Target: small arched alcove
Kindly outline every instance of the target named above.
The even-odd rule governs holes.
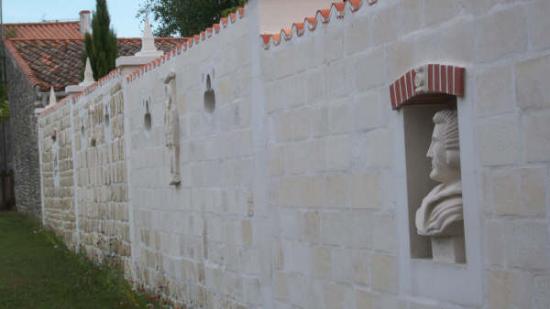
[[[105,126],[109,127],[110,125],[110,119],[109,110],[107,109],[105,109],[104,118],[104,122]]]
[[[152,125],[152,118],[149,105],[149,100],[147,100],[145,101],[145,105],[144,124],[144,128],[148,131],[151,129]]]
[[[210,74],[208,74],[206,78],[206,89],[204,93],[204,102],[205,110],[210,113],[213,113],[215,109],[216,103],[216,98],[214,89],[212,87],[212,82]]]
[[[52,177],[55,189],[56,188],[58,188],[60,183],[59,170],[59,146],[57,129],[56,128],[53,132],[51,137],[52,141],[52,150],[51,148],[53,162],[52,163]]]
[[[84,124],[82,124],[80,128],[80,149],[82,150],[86,148],[87,146],[87,142],[86,129]],[[81,119],[82,123],[84,123],[84,121],[85,120]]]

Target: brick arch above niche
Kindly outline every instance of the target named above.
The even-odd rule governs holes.
[[[451,65],[433,64],[426,64],[410,70],[392,83],[389,88],[392,108],[396,111],[404,105],[419,104],[427,104],[436,103],[441,96],[451,95],[463,98],[465,91],[464,87],[465,83],[465,68]]]

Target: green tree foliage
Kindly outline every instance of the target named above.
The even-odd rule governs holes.
[[[225,16],[236,9],[236,8],[245,4],[248,0],[147,0],[142,5],[138,16],[142,16],[150,12],[153,14],[154,20],[158,22],[158,26],[154,33],[158,36],[163,36],[178,35],[186,37],[196,34],[202,31],[206,28],[219,21],[221,17]]]
[[[115,62],[118,53],[116,36],[114,32],[110,27],[110,16],[107,7],[106,0],[96,0],[96,10],[92,18],[92,34],[86,34],[85,39],[85,48],[86,54],[90,59],[92,69],[96,80],[108,74],[111,70],[115,68]]]

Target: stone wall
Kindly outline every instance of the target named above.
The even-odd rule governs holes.
[[[44,225],[54,230],[58,235],[62,237],[70,248],[76,249],[78,245],[77,221],[74,200],[74,193],[73,138],[71,120],[71,103],[67,101],[62,101],[54,108],[43,113],[40,118],[39,125],[42,186],[43,212],[42,217]]]
[[[132,247],[138,281],[179,302],[183,301],[190,306],[202,307],[216,305],[226,308],[240,304],[250,306],[259,305],[258,251],[253,242],[255,229],[260,228],[253,224],[255,209],[252,187],[254,163],[251,121],[251,78],[250,41],[257,38],[246,31],[248,21],[243,19],[222,29],[220,34],[200,43],[129,84],[126,90],[128,101],[129,142],[128,149],[130,197],[135,225]],[[168,99],[161,82],[173,69],[175,76],[177,110],[179,114],[181,153],[180,157],[182,183],[177,187],[169,185],[169,155],[165,137],[165,107]],[[204,97],[208,78],[215,95],[215,104],[206,105]],[[148,126],[144,120],[148,111],[152,121]]]
[[[269,207],[273,209],[274,231],[269,240],[272,244],[272,282],[275,307],[348,308],[397,308],[400,302],[396,296],[399,292],[397,215],[396,208],[400,207],[392,199],[393,151],[393,137],[400,128],[389,121],[392,112],[388,99],[388,81],[392,76],[386,77],[386,47],[375,31],[377,17],[386,14],[387,10],[370,11],[370,6],[353,14],[347,10],[344,21],[333,16],[329,25],[319,25],[315,32],[307,32],[304,36],[278,46],[272,46],[262,54],[262,68],[265,73],[266,112],[269,125],[267,136]],[[383,1],[377,6],[387,6]]]
[[[35,91],[23,73],[15,62],[12,57],[6,57],[6,75],[11,77],[7,81],[8,96],[10,112],[10,143],[14,174],[15,196],[17,210],[40,218],[41,213],[40,184],[40,169],[38,157],[38,151],[37,120],[34,112],[36,107],[37,96]]]
[[[94,93],[80,100],[73,108],[73,125],[72,130],[75,144],[76,176],[77,181],[76,198],[78,210],[79,232],[80,245],[88,257],[96,261],[113,263],[122,266],[127,266],[130,252],[128,214],[127,203],[128,199],[127,190],[127,170],[125,150],[124,127],[124,99],[119,78]]]
[[[128,213],[127,170],[124,131],[124,101],[120,75],[98,89],[78,98],[70,97],[52,107],[48,106],[41,114],[40,123],[40,142],[43,190],[44,223],[65,237],[70,247],[85,254],[91,259],[99,263],[107,263],[124,268],[129,269],[130,247]]]
[[[11,144],[11,134],[10,129],[11,127],[9,119],[0,124],[0,171],[4,172],[13,171],[14,167],[13,156],[11,153],[12,149]]]
[[[550,273],[549,112],[545,74],[550,68],[550,42],[544,31],[549,26],[544,17],[550,10],[547,1],[466,1],[390,0],[357,6],[358,0],[317,14],[315,25],[309,24],[277,37],[257,37],[261,24],[258,1],[250,1],[244,18],[236,16],[223,26],[122,78],[117,72],[73,100],[71,121],[78,178],[76,193],[77,235],[87,254],[103,262],[109,254],[122,257],[128,279],[183,306],[217,308],[548,308]],[[407,72],[430,62],[465,67],[465,95],[457,97],[467,263],[454,264],[413,257],[409,215],[408,188],[406,152],[421,141],[408,139],[406,112],[419,106],[392,110],[389,86]],[[174,73],[179,127],[181,185],[170,185],[170,148],[166,146],[168,95],[163,82]],[[61,112],[61,108],[41,116],[41,132],[51,130],[45,120]],[[104,116],[106,101],[111,109],[109,127]],[[42,162],[43,179],[47,179],[49,164]],[[53,201],[44,207],[54,209],[59,206]],[[47,144],[48,135],[43,134],[41,145]],[[48,152],[42,147],[42,159]]]

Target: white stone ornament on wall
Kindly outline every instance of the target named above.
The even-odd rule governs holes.
[[[429,175],[431,179],[440,183],[430,191],[423,201],[416,213],[416,227],[419,235],[432,237],[432,252],[435,260],[441,260],[459,262],[464,260],[463,208],[459,148],[459,137],[457,112],[453,110],[444,110],[436,113],[433,119],[435,125],[430,146],[426,156],[432,160],[432,169]]]
[[[154,42],[154,38],[148,17],[146,17],[144,24],[144,30],[142,40],[142,45],[141,50],[134,56],[141,57],[158,57],[163,55],[163,52],[158,50],[157,49]]]
[[[162,56],[164,52],[156,48],[155,43],[154,37],[152,31],[148,18],[147,17],[144,24],[144,28],[143,35],[141,41],[141,50],[134,55],[130,56],[122,56],[117,58],[115,62],[116,63],[116,67],[120,69],[123,75],[128,75],[137,68],[142,65],[144,65]]]
[[[90,59],[86,57],[86,62],[85,66],[84,77],[83,81],[77,85],[70,85],[65,88],[65,91],[69,94],[74,93],[78,93],[84,91],[84,89],[91,85],[95,83],[95,81],[93,75],[93,71],[91,67]]]
[[[170,185],[179,185],[181,182],[179,158],[180,154],[180,146],[179,139],[180,135],[179,114],[177,108],[175,82],[176,74],[172,71],[164,78],[164,82],[166,99],[164,114],[165,144],[167,148],[169,157],[170,167]]]
[[[84,79],[79,85],[79,86],[86,87],[92,85],[95,81],[93,76],[93,72],[91,66],[90,60],[89,57],[87,57],[86,62],[84,75]]]
[[[53,87],[50,88],[49,102],[47,107],[51,107],[57,104],[57,102],[55,92]]]
[[[416,74],[415,75],[414,83],[415,89],[417,93],[423,93],[427,92],[428,89],[427,84],[427,80],[426,82],[427,77],[425,73],[425,68],[426,67],[422,66],[415,69]]]

